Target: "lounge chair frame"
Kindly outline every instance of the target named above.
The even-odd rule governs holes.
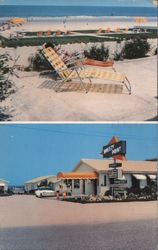
[[[53,69],[53,70],[60,78],[60,80],[59,89],[56,91],[60,90],[60,86],[64,83],[73,79],[77,79],[78,78],[80,82],[83,86],[87,94],[88,92],[88,88],[87,90],[84,84],[84,80],[85,78],[89,80],[90,84],[92,84],[92,79],[96,78],[100,78],[108,80],[114,80],[121,81],[121,83],[125,86],[129,93],[130,95],[131,93],[131,86],[130,82],[127,77],[123,74],[118,73],[114,70],[116,72],[109,72],[101,70],[100,71],[94,70],[90,70],[90,68],[88,73],[88,71],[82,63],[83,58],[82,57],[78,59],[78,56],[74,56],[66,60],[66,63],[64,63],[57,53],[50,47],[46,48],[44,43],[42,53],[43,55],[47,60]],[[73,64],[76,66],[69,67],[71,64]],[[101,76],[99,77],[99,74],[104,76],[105,77]],[[92,71],[92,75],[91,72],[89,72]]]

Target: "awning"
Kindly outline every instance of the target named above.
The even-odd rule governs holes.
[[[137,174],[133,174],[134,177],[138,180],[146,180],[146,176],[145,175]]]
[[[4,183],[0,183],[0,187],[5,187],[5,184]]]
[[[155,180],[156,179],[156,175],[152,174],[147,176],[152,180]]]
[[[122,175],[122,178],[119,178],[119,180],[126,180],[125,175]]]
[[[96,172],[60,172],[57,174],[57,178],[60,179],[98,179],[99,177],[98,173]]]

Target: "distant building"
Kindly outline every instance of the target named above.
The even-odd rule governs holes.
[[[37,190],[39,186],[43,183],[43,184],[46,183],[54,190],[56,190],[54,191],[60,190],[60,185],[61,181],[56,178],[58,177],[54,176],[40,176],[42,177],[38,177],[30,180],[26,182],[25,183],[24,188],[26,192],[28,192],[32,191]]]
[[[57,176],[59,180],[63,180],[63,183],[71,185],[72,195],[81,195],[83,194],[88,195],[92,194],[94,195],[101,194],[105,194],[106,191],[110,190],[111,192],[114,187],[121,191],[121,189],[126,190],[120,185],[124,186],[124,184],[115,184],[114,180],[116,179],[113,172],[111,168],[109,168],[109,164],[114,162],[111,160],[87,159],[82,159],[74,168],[71,172],[59,172]],[[116,161],[122,163],[122,167],[118,168],[118,175],[117,179],[119,179],[120,183],[126,181],[126,187],[129,188],[134,187],[143,188],[150,184],[151,182],[156,180],[157,168],[157,162],[151,161]]]
[[[3,192],[4,192],[8,191],[8,181],[1,179],[0,180],[0,193]]]

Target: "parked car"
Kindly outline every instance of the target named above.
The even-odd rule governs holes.
[[[37,190],[35,192],[36,197],[42,198],[43,197],[55,197],[56,196],[56,192],[48,187],[42,187]]]
[[[24,194],[25,193],[24,188],[20,187],[16,187],[12,188],[13,195],[14,194]]]

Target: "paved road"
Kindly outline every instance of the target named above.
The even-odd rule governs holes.
[[[0,250],[68,250],[134,250],[154,250],[158,249],[157,244],[158,246],[158,231],[157,224],[155,220],[137,220],[139,221],[125,222],[109,223],[89,225],[65,225],[37,227],[17,228],[7,228],[0,231]]]

